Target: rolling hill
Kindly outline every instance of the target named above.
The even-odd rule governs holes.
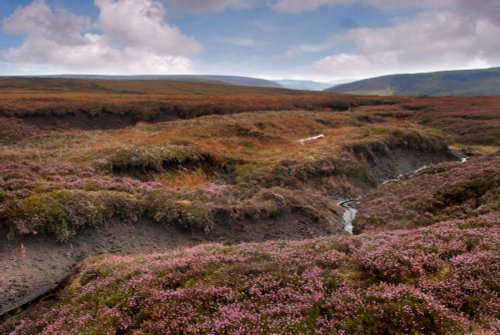
[[[492,68],[490,69],[453,71],[413,74],[403,74],[378,77],[341,85],[335,86],[327,90],[331,92],[352,94],[369,95],[377,95],[416,96],[420,95],[437,96],[477,96],[496,95],[500,94],[500,68]]]
[[[184,82],[205,83],[220,84],[255,87],[265,87],[282,88],[281,85],[273,81],[257,78],[238,76],[210,75],[122,75],[118,76],[108,75],[71,75],[65,75],[43,76],[45,78],[81,79],[117,80],[134,81],[169,81]]]

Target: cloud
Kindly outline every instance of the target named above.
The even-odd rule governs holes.
[[[284,13],[298,14],[303,12],[315,10],[323,6],[330,5],[328,6],[343,5],[353,4],[356,0],[306,0],[308,1],[300,0],[271,0],[267,2],[272,8],[279,12]]]
[[[79,32],[90,28],[90,19],[86,17],[78,17],[64,10],[59,10],[53,11],[47,6],[43,0],[36,0],[30,5],[19,9],[11,16],[4,21],[4,28],[6,32],[15,35],[26,35],[33,38],[44,39],[48,39],[58,43],[72,45],[77,45],[84,42],[85,38]]]
[[[327,50],[331,48],[335,45],[335,40],[330,40],[326,42],[319,44],[304,44],[298,45],[288,49],[283,53],[279,55],[274,56],[273,59],[280,61],[285,61],[289,62],[295,60],[303,54],[308,53],[315,53]]]
[[[466,14],[473,16],[477,18],[483,18],[488,20],[492,23],[500,27],[500,1],[494,0],[478,0],[474,1],[466,0],[457,0],[456,11],[461,13]],[[447,0],[453,2],[452,0]]]
[[[500,46],[497,42],[500,31],[500,22],[481,13],[474,13],[472,5],[463,7],[458,6],[450,10],[435,10],[422,13],[412,19],[399,22],[392,27],[382,28],[359,28],[350,31],[344,38],[356,45],[352,51],[328,56],[314,63],[313,68],[319,73],[335,77],[367,77],[392,73],[442,70],[447,69],[484,67],[498,65],[500,61]]]
[[[164,0],[164,1],[184,10],[198,12],[217,12],[222,11],[228,8],[244,9],[251,8],[254,4],[254,0]]]
[[[392,0],[309,0],[305,1],[301,0],[269,0],[268,2],[271,7],[280,13],[297,14],[304,12],[317,10],[318,8],[326,6],[341,6],[357,4],[363,4],[375,7],[381,9],[421,8],[440,8],[452,5],[458,2],[466,2],[474,4],[476,1],[458,0],[422,0],[418,1],[412,0],[400,0],[396,1]],[[489,0],[479,0],[493,3],[495,1]]]
[[[190,57],[201,51],[201,44],[194,39],[183,34],[177,27],[168,24],[164,21],[165,11],[161,3],[155,0],[94,0],[101,13],[93,27],[90,18],[78,16],[64,10],[53,10],[42,0],[34,0],[31,4],[20,8],[3,22],[4,29],[7,33],[24,36],[24,43],[19,47],[8,49],[4,55],[4,59],[21,71],[41,73],[125,73],[135,74],[160,73],[184,73],[192,71],[193,63]],[[92,27],[97,32],[90,32]]]
[[[221,43],[239,47],[242,47],[251,49],[255,49],[261,46],[262,44],[256,41],[252,38],[246,37],[219,37],[218,36],[217,41]]]

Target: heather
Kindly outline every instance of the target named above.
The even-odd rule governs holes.
[[[17,328],[12,334],[479,334],[498,334],[499,274],[499,174],[497,98],[372,98],[278,90],[186,83],[171,83],[84,81],[34,81],[19,79],[0,83],[0,95],[9,96],[0,105],[0,131],[0,267],[6,266],[0,273],[0,311],[12,311],[1,321],[0,332]],[[346,203],[359,208],[352,237],[345,228]],[[40,301],[31,301],[38,293],[43,295]]]
[[[498,118],[500,111],[495,97],[483,98],[455,99],[448,97],[434,98],[419,99],[403,105],[403,107],[409,110],[418,111],[412,117],[416,122],[436,128],[440,129],[449,136],[450,142],[456,142],[466,146],[485,145],[499,145],[500,133],[499,129],[500,125]]]
[[[411,228],[429,225],[449,218],[462,219],[476,217],[492,213],[498,213],[500,200],[499,195],[500,180],[498,170],[500,155],[496,154],[470,158],[466,164],[453,163],[436,166],[421,172],[415,177],[384,185],[363,199],[360,205],[360,212],[354,224],[357,232],[368,230]]]
[[[231,246],[209,245],[162,254],[132,257],[101,257],[86,264],[63,294],[61,302],[35,319],[22,322],[12,334],[91,334],[273,334],[492,334],[498,331],[499,280],[497,274],[500,269],[499,246],[500,229],[494,217],[484,216],[476,219],[484,223],[471,228],[467,220],[451,220],[415,230],[401,230],[374,235],[363,235],[355,237],[330,237],[296,242],[282,241]]]
[[[236,221],[246,219],[263,219],[277,216],[292,208],[306,212],[317,221],[330,222],[335,220],[334,213],[338,208],[319,192],[305,196],[302,191],[277,187],[262,188],[257,185],[244,184],[244,186],[209,183],[202,188],[186,189],[176,189],[166,188],[162,183],[153,181],[142,181],[132,178],[98,174],[93,168],[83,169],[70,165],[43,165],[24,161],[16,164],[0,164],[3,180],[1,216],[4,220],[3,225],[9,228],[11,235],[16,236],[44,234],[51,234],[61,241],[66,241],[77,234],[78,230],[87,227],[98,227],[115,220],[132,224],[148,219],[161,224],[199,230],[209,233],[215,224],[216,216],[225,220]]]

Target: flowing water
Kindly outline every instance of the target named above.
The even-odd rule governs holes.
[[[353,222],[358,212],[357,206],[361,203],[360,197],[353,199],[346,199],[342,200],[337,203],[340,206],[344,208],[343,218],[344,228],[347,233],[351,235],[353,234]],[[432,165],[425,165],[408,173],[398,175],[397,178],[387,180],[383,181],[381,185],[385,185],[385,184],[399,181],[404,178],[408,178],[418,173],[438,164]],[[462,164],[468,161],[468,156],[461,156],[459,162]]]
[[[350,200],[345,200],[338,203],[338,205],[339,205],[344,208],[343,219],[345,230],[347,232],[352,235],[353,233],[353,224],[352,224],[355,218],[358,211],[357,206],[359,204],[359,200],[355,199],[348,199]]]

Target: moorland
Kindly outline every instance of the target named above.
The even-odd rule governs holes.
[[[0,332],[16,334],[493,334],[499,332],[500,205],[500,97],[372,97],[213,84],[166,81],[119,81],[72,79],[0,78],[0,286],[0,312],[3,316]],[[354,201],[357,213],[353,221],[346,222],[344,202]],[[299,141],[320,135],[316,140]]]

